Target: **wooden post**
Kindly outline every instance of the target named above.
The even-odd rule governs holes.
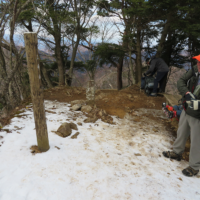
[[[36,131],[38,147],[38,149],[42,152],[48,151],[50,147],[49,146],[48,134],[47,129],[45,111],[43,95],[43,92],[41,88],[41,76],[39,68],[39,61],[37,57],[38,55],[38,51],[37,47],[38,43],[37,38],[37,34],[32,32],[28,33],[24,34],[25,45],[26,55],[30,84],[31,94],[33,106],[34,116]]]

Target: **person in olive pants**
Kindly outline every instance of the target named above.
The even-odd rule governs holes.
[[[181,77],[177,83],[178,89],[180,93],[181,93],[183,97],[182,101],[184,109],[181,114],[179,122],[179,125],[177,133],[177,137],[173,145],[173,151],[164,151],[163,154],[165,157],[175,159],[179,161],[181,160],[183,151],[184,151],[186,142],[190,134],[191,142],[189,161],[189,166],[182,171],[183,174],[190,177],[198,174],[200,167],[200,100],[200,55],[192,58],[197,59],[197,66],[195,66]]]

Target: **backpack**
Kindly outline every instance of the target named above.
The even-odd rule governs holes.
[[[142,77],[141,82],[141,89],[145,89],[144,90],[147,96],[149,96],[152,91],[153,91],[154,83],[154,77],[152,76],[145,76],[147,77]]]

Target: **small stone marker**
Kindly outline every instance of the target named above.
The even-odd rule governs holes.
[[[94,80],[90,80],[88,83],[88,86],[86,90],[86,99],[89,101],[94,101],[95,99],[95,84]]]

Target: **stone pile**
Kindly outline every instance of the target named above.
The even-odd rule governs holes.
[[[72,101],[71,104],[72,105],[71,109],[75,111],[79,111],[79,110],[85,113],[85,114],[88,118],[83,121],[86,123],[94,123],[99,119],[100,119],[105,122],[111,124],[113,124],[113,118],[109,115],[107,114],[105,110],[97,108],[96,105],[86,105],[87,103],[87,101],[83,100],[74,100],[76,101]]]

